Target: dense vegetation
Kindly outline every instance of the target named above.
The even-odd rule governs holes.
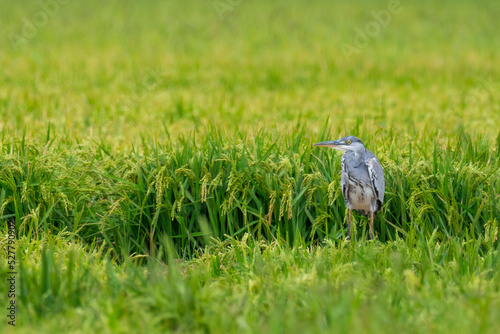
[[[500,219],[500,42],[496,28],[500,4],[489,1],[400,2],[395,12],[387,1],[332,2],[328,1],[149,1],[71,2],[53,5],[8,3],[9,15],[0,17],[4,48],[0,49],[0,62],[4,64],[0,81],[0,214],[3,222],[15,221],[18,241],[17,331],[118,332],[358,332],[497,332],[499,328],[498,223]],[[344,243],[346,213],[339,184],[340,154],[311,146],[315,142],[349,135],[359,136],[385,167],[386,191],[384,206],[374,222],[379,241],[366,241],[366,219],[356,214],[357,239]],[[0,307],[6,304],[7,226],[1,222]],[[390,13],[384,25],[379,22],[381,13]],[[0,329],[13,330],[2,320]]]

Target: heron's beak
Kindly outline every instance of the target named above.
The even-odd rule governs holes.
[[[333,140],[335,141],[329,141],[317,143],[313,144],[313,146],[326,147],[334,148],[338,148],[343,146],[343,144],[337,140]]]

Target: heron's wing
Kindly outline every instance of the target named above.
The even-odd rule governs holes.
[[[382,166],[378,160],[375,156],[370,156],[366,161],[366,163],[369,175],[373,188],[378,200],[382,203],[384,198],[385,188],[385,183]]]

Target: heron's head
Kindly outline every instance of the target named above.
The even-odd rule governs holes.
[[[324,147],[328,147],[339,150],[346,151],[360,152],[366,150],[361,140],[354,136],[348,136],[338,140],[322,142],[314,144],[314,146]]]

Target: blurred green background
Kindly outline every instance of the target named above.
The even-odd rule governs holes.
[[[54,15],[37,1],[3,3],[0,26],[2,33],[0,92],[0,128],[10,135],[21,135],[26,127],[27,137],[45,136],[49,121],[54,133],[66,138],[99,138],[123,144],[140,142],[140,136],[165,138],[165,127],[172,134],[185,133],[194,129],[203,130],[210,121],[230,133],[273,127],[287,133],[298,122],[316,134],[328,117],[334,127],[342,127],[348,133],[360,120],[373,128],[393,126],[401,134],[415,128],[422,135],[428,130],[439,128],[446,135],[461,125],[468,131],[497,136],[500,125],[499,96],[499,65],[500,41],[497,37],[500,3],[493,1],[399,1],[399,14],[392,14],[389,24],[367,42],[365,47],[347,57],[341,46],[353,44],[359,28],[362,32],[374,18],[372,13],[387,10],[389,1],[273,1],[126,1],[71,1],[53,7]],[[25,19],[35,25],[33,37],[25,38],[27,26]],[[47,13],[46,24],[41,13]]]

